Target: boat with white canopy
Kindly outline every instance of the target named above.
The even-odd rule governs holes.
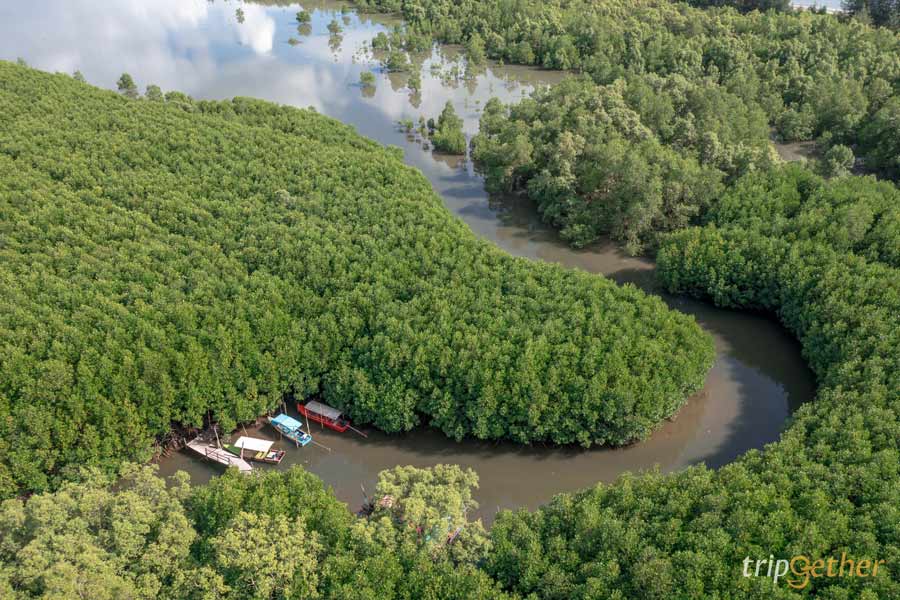
[[[273,464],[279,464],[285,455],[285,451],[278,449],[272,449],[274,441],[245,436],[241,436],[232,444],[225,445],[225,449],[243,459]]]

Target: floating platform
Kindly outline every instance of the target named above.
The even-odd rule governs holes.
[[[187,448],[209,460],[211,460],[227,467],[233,466],[243,473],[248,473],[252,471],[252,466],[246,461],[237,456],[235,456],[226,450],[209,444],[198,439],[195,439],[187,443]]]

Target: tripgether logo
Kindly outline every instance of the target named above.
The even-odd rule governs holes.
[[[846,553],[842,553],[840,559],[832,557],[815,559],[802,555],[795,556],[789,559],[776,559],[771,554],[768,559],[756,560],[746,557],[743,561],[743,569],[742,573],[744,577],[763,577],[772,578],[773,585],[777,585],[779,580],[787,576],[787,585],[795,589],[804,589],[810,583],[810,578],[827,577],[877,577],[879,567],[885,564],[886,560],[852,559],[847,557]]]

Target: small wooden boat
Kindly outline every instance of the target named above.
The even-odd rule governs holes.
[[[304,446],[308,444],[312,441],[312,436],[308,433],[303,431],[301,422],[285,414],[280,414],[275,417],[269,417],[270,424],[283,435],[294,442],[299,446]]]
[[[225,445],[224,448],[233,454],[243,459],[272,464],[279,464],[286,454],[285,450],[275,449],[271,448],[274,442],[257,438],[242,436],[233,444]]]
[[[304,404],[297,403],[297,410],[310,420],[321,424],[331,429],[342,433],[351,428],[349,419],[345,417],[341,411],[337,409],[316,401],[311,401]]]

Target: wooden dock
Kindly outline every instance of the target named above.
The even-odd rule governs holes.
[[[241,473],[248,473],[252,471],[251,465],[246,461],[236,456],[221,448],[206,443],[198,439],[194,439],[186,445],[188,448],[207,459],[227,466],[236,466]]]

